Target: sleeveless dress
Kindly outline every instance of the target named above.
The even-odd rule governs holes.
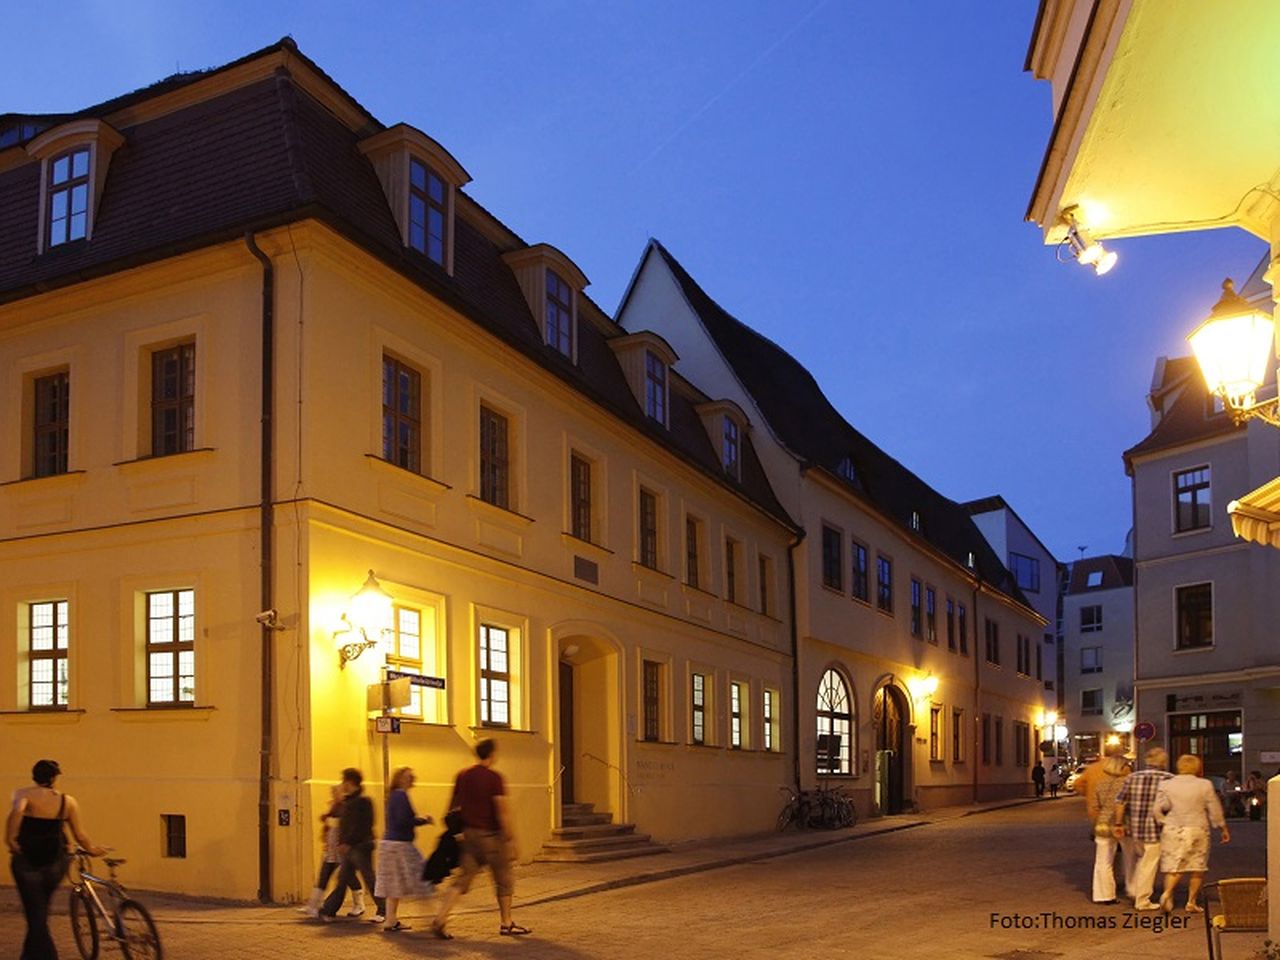
[[[57,817],[45,818],[23,815],[16,841],[29,868],[38,869],[55,863],[67,857],[67,846],[63,827],[66,796],[62,795]]]

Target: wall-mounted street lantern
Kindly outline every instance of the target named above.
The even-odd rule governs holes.
[[[1113,251],[1109,251],[1098,241],[1092,239],[1077,217],[1078,207],[1073,205],[1062,211],[1061,221],[1067,230],[1066,237],[1063,242],[1069,249],[1071,254],[1079,264],[1093,268],[1097,276],[1106,275],[1116,264],[1119,256]]]
[[[344,668],[347,663],[356,659],[366,650],[378,645],[386,634],[393,630],[393,598],[381,586],[371,569],[361,589],[352,597],[349,612],[342,615],[342,625],[333,635],[339,648],[340,668]]]
[[[1223,294],[1207,318],[1187,338],[1203,373],[1209,391],[1222,399],[1234,422],[1240,424],[1251,418],[1260,419],[1280,427],[1276,398],[1257,403],[1256,393],[1263,383],[1274,351],[1274,323],[1272,317],[1236,294],[1231,278],[1223,281]]]

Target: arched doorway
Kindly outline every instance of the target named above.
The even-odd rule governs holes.
[[[616,647],[607,639],[576,631],[584,625],[572,624],[561,628],[555,640],[558,651],[555,715],[559,768],[555,773],[555,793],[562,810],[581,805],[593,805],[596,812],[625,813],[619,773],[623,769],[619,659]]]
[[[895,814],[905,810],[906,765],[909,759],[907,751],[908,739],[908,722],[907,705],[900,691],[887,683],[876,691],[873,704],[873,717],[876,745],[876,800],[882,814]]]

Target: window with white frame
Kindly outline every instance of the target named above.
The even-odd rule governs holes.
[[[445,181],[430,167],[416,158],[410,158],[409,225],[409,245],[442,266],[446,264],[447,222],[447,187]]]
[[[690,678],[690,741],[697,746],[707,743],[706,732],[707,694],[707,674],[699,672],[692,672]]]
[[[829,669],[824,672],[818,687],[816,709],[817,732],[816,743],[816,771],[818,775],[851,775],[854,745],[851,740],[852,728],[852,705],[846,681],[836,669]]]
[[[1089,605],[1080,607],[1080,633],[1100,632],[1103,628],[1102,605]]]
[[[48,228],[45,239],[48,248],[86,238],[89,229],[90,177],[90,148],[85,146],[73,149],[51,160],[48,167],[47,216]]]
[[[1209,528],[1211,524],[1211,470],[1209,465],[1202,465],[1194,468],[1173,473],[1175,532],[1179,533]]]
[[[1177,624],[1176,649],[1180,650],[1212,647],[1214,643],[1213,626],[1213,592],[1211,582],[1176,587],[1175,594]]]
[[[512,727],[511,677],[511,635],[507,628],[492,624],[481,624],[479,635],[480,722],[482,726]]]
[[[1087,689],[1081,691],[1081,713],[1085,715],[1101,715],[1103,711],[1103,692],[1101,688]]]
[[[1102,672],[1102,646],[1081,647],[1081,662],[1080,671],[1082,674]]]
[[[929,756],[931,761],[940,761],[944,759],[942,753],[942,741],[943,707],[939,705],[931,705],[930,710],[929,745]]]
[[[775,751],[780,750],[778,736],[778,724],[779,692],[770,688],[765,688],[763,692],[762,711],[762,724],[763,747],[765,751]]]
[[[416,608],[397,604],[393,607],[392,630],[386,633],[384,641],[386,665],[392,670],[420,675],[424,674],[424,656],[430,637],[424,637],[424,612]],[[422,686],[414,684],[410,686],[410,704],[396,709],[401,716],[419,719],[436,720],[436,690],[426,690]],[[426,698],[432,699],[429,707],[423,703]]]
[[[729,745],[731,749],[742,749],[744,745],[744,684],[732,681],[729,685],[730,729],[730,736]]]
[[[66,708],[69,704],[69,604],[67,600],[52,600],[30,603],[28,610],[29,707],[33,709],[51,709]]]
[[[545,272],[546,301],[545,306],[545,339],[548,345],[567,358],[573,359],[573,333],[574,293],[568,283],[549,267]]]
[[[192,705],[195,701],[195,620],[194,589],[181,589],[146,593],[146,645],[148,706]]]

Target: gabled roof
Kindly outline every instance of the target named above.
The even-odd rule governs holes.
[[[679,285],[687,302],[781,442],[795,457],[803,470],[822,470],[903,529],[906,536],[920,538],[964,568],[972,552],[979,577],[1025,606],[1031,606],[962,506],[940,494],[849,424],[827,399],[810,372],[782,348],[738,320],[716,303],[658,240],[651,240],[646,256],[659,255]],[[839,474],[843,459],[852,458],[855,480],[849,481]],[[911,529],[913,512],[920,516],[921,530]]]
[[[1158,359],[1149,398],[1152,405],[1162,411],[1160,419],[1145,438],[1123,453],[1127,472],[1132,472],[1132,458],[1197,442],[1205,441],[1243,431],[1245,427],[1236,425],[1227,413],[1212,413],[1208,391],[1194,357],[1165,358]]]
[[[971,516],[975,516],[996,511],[1005,510],[1032,539],[1046,555],[1053,559],[1055,564],[1058,562],[1051,551],[1047,548],[1031,528],[1008,503],[1000,494],[990,496],[966,502],[962,504]]]
[[[289,52],[286,65],[237,86],[213,85],[211,95],[120,129],[126,141],[112,156],[91,241],[64,245],[36,255],[40,164],[0,165],[0,304],[223,242],[238,241],[247,233],[311,219],[325,224],[579,392],[790,529],[798,529],[774,496],[748,436],[743,440],[741,480],[728,477],[694,407],[710,399],[695,390],[671,391],[669,430],[645,417],[607,340],[625,334],[586,295],[580,299],[577,365],[543,343],[539,325],[502,254],[528,245],[465,194],[460,192],[454,234],[454,271],[451,275],[424,255],[405,247],[372,163],[357,149],[362,137],[381,126],[286,39],[227,66],[167,80],[62,119],[112,113],[257,59]],[[291,76],[289,62],[307,74],[304,82]],[[321,102],[307,91],[316,89],[316,74],[322,79]]]
[[[1116,555],[1103,555],[1094,557],[1083,558],[1072,563],[1070,576],[1066,593],[1072,595],[1129,587],[1134,585],[1134,566],[1132,558]],[[1089,587],[1090,574],[1101,574],[1100,582]]]

